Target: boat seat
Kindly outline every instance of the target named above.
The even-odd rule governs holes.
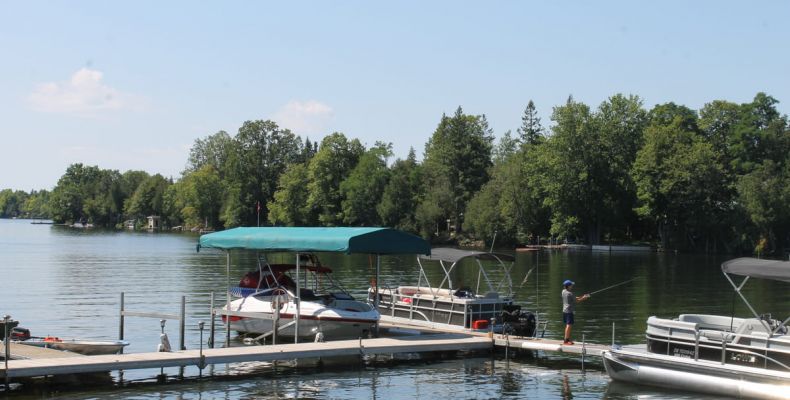
[[[765,328],[759,320],[754,318],[748,319],[743,319],[740,325],[735,330],[734,334],[731,341],[733,343],[740,343],[743,339],[750,340],[752,338],[744,338],[744,336],[753,336],[756,334],[766,334]]]

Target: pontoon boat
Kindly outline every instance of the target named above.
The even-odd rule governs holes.
[[[500,332],[504,329],[503,322],[509,322],[510,327],[519,327],[517,335],[532,336],[535,326],[535,319],[531,313],[523,313],[513,300],[513,289],[510,273],[515,259],[512,255],[448,248],[433,248],[430,256],[422,255],[418,257],[418,277],[416,285],[379,286],[378,309],[382,316],[382,321],[433,328],[457,330],[486,330],[491,329]],[[474,286],[468,286],[452,278],[459,268],[474,267]],[[442,279],[438,286],[430,282],[428,268],[439,268]],[[369,288],[369,303],[376,303],[376,288]],[[488,326],[493,321],[495,326]]]
[[[723,274],[753,314],[750,318],[696,314],[683,314],[675,319],[651,317],[648,320],[646,349],[615,349],[604,353],[604,364],[609,375],[616,380],[723,395],[759,398],[790,398],[790,338],[786,325],[790,319],[778,320],[767,314],[759,315],[742,293],[742,289],[750,278],[759,278],[790,282],[790,262],[741,258],[722,263]],[[738,284],[734,276],[744,277]]]

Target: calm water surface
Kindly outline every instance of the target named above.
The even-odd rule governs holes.
[[[120,292],[125,292],[127,310],[178,314],[181,295],[187,295],[187,349],[200,347],[199,320],[208,322],[209,294],[226,290],[225,253],[206,249],[196,253],[197,235],[83,230],[47,225],[34,225],[26,220],[0,220],[0,314],[9,314],[35,335],[103,339],[114,339],[118,336]],[[696,394],[611,383],[599,362],[588,362],[582,373],[579,359],[540,353],[536,358],[511,360],[483,357],[412,361],[394,364],[359,364],[295,370],[287,367],[272,368],[255,364],[209,367],[199,379],[197,367],[185,368],[182,379],[177,368],[114,373],[101,384],[89,386],[54,384],[22,387],[0,397],[27,398],[249,399],[258,398],[560,398],[573,399],[701,398]],[[614,323],[617,343],[643,343],[646,318],[652,315],[668,317],[687,312],[729,315],[734,307],[736,315],[745,316],[748,309],[735,299],[718,266],[727,258],[666,254],[617,254],[582,252],[518,253],[512,276],[517,290],[517,300],[549,321],[546,337],[562,337],[560,290],[563,279],[575,280],[578,295],[637,277],[636,281],[596,295],[578,307],[574,338],[609,344]],[[323,254],[322,261],[335,269],[335,277],[356,296],[363,297],[374,271],[369,257]],[[760,312],[771,312],[784,318],[790,306],[790,293],[784,284],[755,280],[748,285],[746,293]],[[159,341],[159,320],[127,317],[125,335],[131,343],[126,353],[154,351]],[[382,262],[382,283],[412,283],[417,279],[414,257],[389,257]],[[251,256],[233,253],[231,275],[234,282],[251,268]],[[175,347],[178,341],[177,321],[169,321],[165,329]],[[472,283],[477,277],[460,270],[455,278]],[[156,383],[161,371],[167,376],[166,383]],[[534,268],[527,281],[523,278]]]

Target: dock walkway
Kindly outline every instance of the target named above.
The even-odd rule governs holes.
[[[0,378],[14,378],[138,369],[189,366],[205,366],[211,364],[222,364],[255,361],[269,361],[344,356],[426,352],[486,350],[491,348],[492,342],[491,338],[457,334],[444,334],[372,339],[259,346],[252,346],[206,349],[202,349],[202,360],[200,350],[187,350],[183,351],[71,357],[65,358],[48,358],[8,361],[8,370],[0,369]]]
[[[492,339],[488,337],[489,333],[482,331],[472,331],[464,330],[462,334],[471,336],[487,338],[496,347],[525,350],[543,351],[579,355],[593,356],[600,357],[605,350],[610,350],[610,346],[601,344],[577,341],[572,345],[566,345],[560,340],[540,338],[513,336],[494,334]],[[379,325],[386,329],[393,329],[397,330],[404,329],[419,331],[438,333],[447,333],[448,331],[437,326],[421,324],[410,324],[402,322],[395,323],[388,321],[381,321]]]

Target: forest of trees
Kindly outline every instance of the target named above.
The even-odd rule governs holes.
[[[71,164],[52,191],[0,191],[0,217],[50,217],[56,222],[84,221],[111,228],[127,220],[143,221],[147,215],[160,215],[165,226],[224,228],[261,225],[296,226],[389,226],[413,232],[436,241],[459,239],[504,243],[533,243],[550,238],[595,244],[648,242],[676,250],[737,253],[784,253],[790,239],[790,129],[787,116],[778,113],[775,99],[760,92],[747,104],[713,100],[697,111],[671,102],[646,109],[638,96],[616,94],[594,108],[569,97],[566,103],[553,108],[550,127],[542,124],[532,100],[526,106],[518,132],[504,132],[497,143],[484,115],[468,115],[459,107],[452,116],[443,115],[425,146],[421,162],[413,148],[406,159],[392,160],[391,143],[377,142],[369,147],[337,131],[314,143],[271,121],[245,121],[234,136],[222,131],[195,141],[182,174],[177,180],[140,171],[119,172],[80,164]]]

